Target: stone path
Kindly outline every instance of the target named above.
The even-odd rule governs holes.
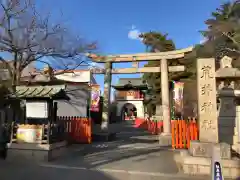
[[[4,166],[0,165],[0,175],[2,180],[15,180],[16,178],[19,180],[26,180],[30,179],[41,180],[51,180],[55,179],[60,180],[65,180],[67,179],[76,180],[80,179],[85,180],[97,180],[95,179],[104,180],[169,180],[176,179],[183,180],[198,179],[200,178],[195,178],[182,176],[178,176],[168,175],[160,173],[149,173],[133,171],[120,171],[109,169],[96,169],[88,170],[80,168],[74,167],[71,168],[62,166],[56,167],[58,166],[52,167],[43,167],[35,165],[21,165],[6,164],[6,162]]]
[[[95,179],[104,180],[164,180],[177,179],[181,180],[194,179],[208,179],[205,177],[201,177],[187,176],[180,173],[173,158],[175,151],[165,149],[161,149],[156,141],[157,137],[146,135],[148,134],[135,130],[129,131],[131,127],[125,127],[126,131],[122,131],[118,136],[118,140],[111,142],[101,142],[88,145],[76,145],[71,147],[67,156],[58,160],[48,163],[35,164],[24,162],[20,162],[0,161],[0,177],[4,180],[12,180],[17,178],[19,180],[26,180],[34,178],[36,180],[50,180],[54,179],[63,180],[69,179],[73,180],[76,179],[97,180]]]
[[[90,169],[98,168],[103,169],[111,169],[123,171],[141,171],[153,173],[155,172],[168,173],[178,173],[178,169],[173,159],[174,152],[170,151],[162,150],[156,145],[152,145],[149,147],[145,144],[138,144],[140,143],[134,145],[130,144],[120,145],[120,146],[113,148],[114,145],[110,145],[107,147],[98,146],[87,148],[83,151],[75,152],[75,154],[70,157],[60,160],[56,161],[51,165],[59,165],[71,167],[76,167]],[[103,144],[106,146],[108,144]]]
[[[95,180],[96,178],[102,180],[163,180],[178,179],[182,180],[193,179],[207,179],[200,177],[191,177],[178,173],[175,163],[171,159],[174,152],[172,151],[161,150],[153,145],[150,147],[141,148],[140,144],[136,144],[135,149],[131,146],[122,146],[113,150],[95,147],[96,149],[88,153],[84,152],[89,147],[84,150],[75,146],[76,150],[80,149],[70,156],[64,158],[51,163],[34,164],[30,163],[2,161],[0,163],[0,177],[4,180],[13,180],[17,178],[20,180],[25,180],[34,178],[36,180],[49,180],[56,179],[60,180],[73,179],[78,179]],[[81,152],[87,153],[83,156]]]

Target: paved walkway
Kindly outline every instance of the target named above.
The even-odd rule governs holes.
[[[132,129],[130,125],[129,127],[125,127],[126,131],[122,131],[119,135],[116,141],[104,143],[96,143],[89,145],[78,145],[72,146],[69,150],[69,155],[56,161],[49,163],[35,164],[24,162],[18,162],[0,161],[0,174],[1,180],[15,180],[13,179],[24,180],[32,179],[39,180],[50,180],[54,179],[63,180],[69,179],[74,180],[74,179],[93,180],[99,179],[100,180],[164,180],[177,179],[181,180],[188,179],[206,179],[206,177],[187,176],[180,173],[173,159],[174,151],[165,149],[161,149],[156,141],[157,137],[150,136],[146,133]]]
[[[35,165],[25,165],[19,166],[10,164],[6,165],[4,166],[0,166],[0,174],[1,180],[15,180],[16,178],[19,180],[28,180],[32,179],[37,180],[51,180],[55,179],[60,180],[65,180],[67,179],[76,180],[80,179],[85,180],[97,180],[95,179],[104,180],[168,180],[177,179],[181,180],[200,179],[195,177],[175,176],[170,174],[156,173],[150,173],[135,171],[122,171],[110,169],[97,169],[87,170],[82,168],[74,167],[71,168],[62,166],[56,167],[43,167]]]
[[[0,162],[0,177],[4,180],[16,180],[16,176],[18,180],[26,180],[34,178],[36,180],[50,180],[55,179],[62,180],[71,179],[96,180],[96,178],[100,180],[163,180],[178,179],[182,180],[199,179],[207,179],[200,177],[192,177],[184,175],[178,172],[175,164],[171,159],[174,152],[170,151],[162,150],[153,146],[144,148],[136,144],[135,148],[128,146],[124,146],[114,150],[112,149],[95,147],[98,151],[87,153],[82,155],[83,150],[74,153],[70,156],[64,158],[50,163],[35,164],[24,162],[19,163],[13,162]]]
[[[50,163],[53,165],[61,165],[71,167],[77,167],[89,169],[113,169],[123,171],[139,171],[143,172],[143,171],[152,173],[156,172],[169,173],[178,173],[178,169],[173,159],[174,152],[159,149],[159,147],[153,145],[149,147],[147,145],[135,144],[129,144],[121,145],[116,148],[109,147],[102,147],[103,145],[107,146],[107,144],[99,144],[99,146],[92,147],[87,149],[83,151],[75,152],[75,154],[70,157]],[[84,151],[84,155],[82,155]]]

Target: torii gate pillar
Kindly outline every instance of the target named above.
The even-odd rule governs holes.
[[[104,83],[104,94],[103,105],[102,120],[101,129],[106,131],[110,130],[108,129],[109,123],[109,107],[110,103],[111,89],[111,85],[112,73],[111,75],[112,67],[112,63],[110,62],[106,62],[105,64],[105,68]]]
[[[162,104],[163,122],[163,133],[159,135],[159,144],[164,146],[168,146],[171,145],[171,125],[170,110],[169,91],[168,72],[168,70],[167,59],[162,59],[160,60],[161,76],[161,90]]]

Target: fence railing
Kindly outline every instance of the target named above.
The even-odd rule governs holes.
[[[68,140],[74,143],[91,143],[92,141],[92,123],[91,119],[84,117],[79,117],[73,116],[75,117],[70,117],[60,116],[59,118],[58,116],[58,121],[62,122],[65,130],[66,131]]]
[[[172,141],[172,148],[176,149],[189,148],[190,146],[190,141],[193,140],[198,140],[198,126],[196,121],[194,120],[172,120],[171,123]]]
[[[190,141],[193,140],[198,140],[198,126],[195,118],[188,118],[188,120],[171,120],[171,124],[172,142],[172,148],[177,149],[189,148],[190,146]],[[135,128],[141,128],[146,130],[152,134],[156,135],[162,133],[163,131],[163,121],[155,121],[147,119],[136,118],[135,121]]]
[[[146,130],[151,133],[151,134],[156,135],[162,132],[163,132],[163,121],[157,121],[146,119],[140,118],[136,118],[135,121],[135,128],[141,128]]]
[[[57,121],[51,123],[38,125],[37,124],[39,132],[35,134],[41,137],[38,137],[36,143],[45,144],[50,144],[66,140],[73,143],[91,143],[92,139],[92,127],[91,119],[83,117],[75,117],[59,116],[61,117],[57,117]],[[18,128],[22,126],[23,125],[13,122],[11,126],[11,142],[16,143],[18,142],[17,134],[18,130]]]

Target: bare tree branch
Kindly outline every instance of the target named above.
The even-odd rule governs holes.
[[[0,62],[5,63],[7,66],[13,80],[13,84],[16,85],[24,68],[33,62],[39,62],[53,66],[58,66],[65,71],[77,68],[87,61],[82,59],[82,54],[96,49],[96,43],[88,43],[82,38],[77,38],[71,33],[69,29],[65,28],[63,24],[59,23],[54,24],[50,23],[50,13],[44,16],[39,12],[37,11],[33,0],[0,0],[0,52],[9,52],[13,57],[13,67],[9,64],[10,62],[0,57]],[[43,58],[50,58],[47,60],[43,60]]]

